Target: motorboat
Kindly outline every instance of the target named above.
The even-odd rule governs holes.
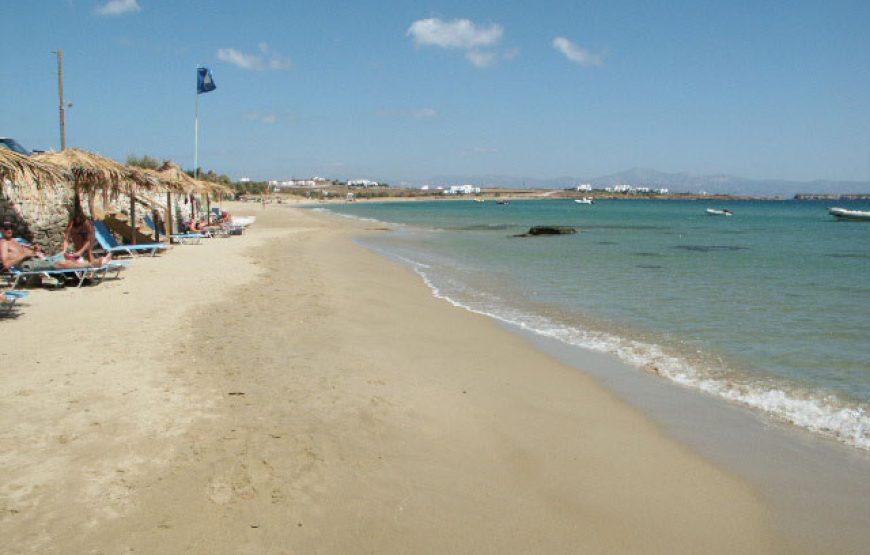
[[[709,215],[724,216],[732,216],[733,212],[727,209],[707,208],[705,212]]]
[[[507,200],[500,200],[495,202],[498,204],[501,205],[509,205],[511,201]]]
[[[864,211],[852,210],[836,207],[832,207],[828,208],[829,215],[830,214],[840,219],[849,220],[865,220],[870,221],[870,211]]]
[[[574,202],[579,204],[583,204],[590,205],[594,204],[594,198],[592,197],[584,197],[580,199],[574,199]]]

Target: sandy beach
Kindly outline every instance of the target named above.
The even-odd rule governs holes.
[[[178,246],[161,257],[136,259],[121,279],[78,290],[34,291],[12,317],[0,322],[3,331],[0,418],[0,533],[3,553],[794,553],[799,550],[772,532],[770,513],[751,486],[684,447],[588,376],[553,359],[491,321],[437,300],[411,270],[372,254],[351,240],[355,234],[389,233],[370,224],[287,207],[234,204],[231,213],[257,215],[257,222],[243,237],[211,240],[202,245]]]

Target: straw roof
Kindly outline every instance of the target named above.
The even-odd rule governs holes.
[[[178,165],[170,161],[164,161],[163,165],[155,172],[163,183],[165,187],[178,192],[182,192],[186,194],[204,192],[208,190],[201,181],[195,179],[182,170]]]
[[[66,171],[71,175],[72,181],[78,189],[88,192],[105,189],[115,192],[123,192],[128,194],[138,188],[153,189],[158,186],[158,182],[151,176],[138,169],[123,165],[111,159],[98,154],[80,149],[69,148],[62,151],[45,153],[34,156],[37,160],[53,164]]]
[[[212,193],[225,194],[234,194],[235,190],[231,187],[221,183],[215,182],[204,181]]]
[[[37,190],[57,187],[69,181],[70,175],[63,169],[28,156],[23,155],[8,149],[0,148],[0,182],[7,180],[19,187],[29,187]]]
[[[170,190],[187,194],[196,193],[202,194],[207,193],[234,193],[233,189],[223,184],[196,179],[187,174],[184,170],[174,163],[170,161],[165,161],[163,165],[155,173],[160,178],[166,188]]]

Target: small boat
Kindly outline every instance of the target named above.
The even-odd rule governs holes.
[[[706,208],[706,213],[709,215],[728,216],[732,216],[733,212],[727,209]]]
[[[580,199],[574,199],[574,202],[580,204],[585,204],[590,205],[594,204],[594,198],[590,197],[584,197]]]
[[[828,212],[832,215],[840,219],[849,220],[863,220],[870,221],[870,211],[864,211],[852,210],[836,207],[828,208]]]
[[[475,198],[473,202],[482,203],[484,202],[484,199],[479,198]]]
[[[511,201],[507,200],[500,200],[495,202],[498,204],[501,205],[509,205]]]

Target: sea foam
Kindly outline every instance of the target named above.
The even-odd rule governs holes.
[[[740,381],[712,375],[683,358],[670,353],[662,346],[605,332],[564,325],[544,316],[532,314],[511,307],[493,295],[477,293],[481,301],[461,301],[445,293],[432,279],[429,265],[376,249],[411,266],[431,290],[434,296],[460,308],[489,317],[529,332],[554,339],[573,346],[613,355],[632,366],[657,375],[682,386],[694,389],[761,412],[774,419],[786,422],[864,450],[870,450],[870,416],[863,407],[850,405],[833,395],[819,397],[784,384],[775,385],[751,379]]]

